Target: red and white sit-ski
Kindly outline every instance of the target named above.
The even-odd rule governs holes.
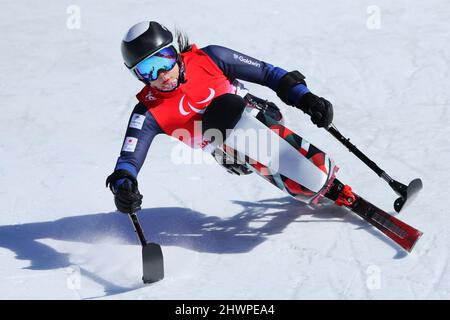
[[[244,170],[253,171],[280,189],[286,192],[296,199],[306,203],[316,204],[324,197],[333,200],[337,206],[345,206],[382,232],[409,253],[423,233],[403,222],[372,204],[354,192],[351,187],[338,180],[335,175],[338,169],[333,160],[325,153],[283,125],[283,120],[278,108],[270,103],[263,104],[249,102],[245,108],[239,120],[224,142],[218,149],[227,159],[231,159],[242,166]],[[394,206],[396,211],[400,211],[404,206],[406,200],[410,201],[422,187],[421,179],[416,179],[406,186],[392,179],[382,170],[339,133],[333,125],[327,130],[339,140],[389,184],[400,197],[395,202]],[[267,133],[264,135],[256,134],[242,144],[242,137],[250,130]],[[261,153],[262,145],[266,151],[272,146],[272,152]]]

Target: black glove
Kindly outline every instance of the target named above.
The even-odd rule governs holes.
[[[106,182],[106,186],[110,188],[114,195],[114,201],[117,208],[120,212],[125,213],[133,213],[141,209],[142,199],[143,197],[140,193],[138,189],[138,184],[136,178],[132,174],[125,170],[116,170],[107,178]],[[116,187],[116,181],[118,185]]]
[[[321,97],[319,97],[309,92],[301,96],[299,103],[295,106],[300,109],[304,112],[311,116],[311,121],[318,127],[324,127],[328,128],[331,124],[333,119],[333,108],[331,103],[327,100]]]

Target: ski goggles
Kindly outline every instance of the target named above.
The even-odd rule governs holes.
[[[176,64],[178,55],[176,50],[173,46],[169,46],[162,49],[141,61],[136,66],[131,69],[132,71],[139,79],[147,82],[157,80],[158,76],[161,71],[168,71],[172,69]]]

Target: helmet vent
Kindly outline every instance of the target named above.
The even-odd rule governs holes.
[[[149,21],[144,21],[146,22],[141,22],[136,24],[132,27],[129,30],[125,36],[123,40],[123,41],[128,42],[135,40],[135,39],[141,35],[146,31],[149,29]]]

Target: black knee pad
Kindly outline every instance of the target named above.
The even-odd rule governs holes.
[[[234,94],[224,94],[215,98],[214,98],[203,115],[202,120],[202,128],[203,134],[210,129],[215,129],[221,132],[223,139],[226,139],[226,130],[234,128],[236,124],[239,120],[244,109],[247,104],[243,98]]]

